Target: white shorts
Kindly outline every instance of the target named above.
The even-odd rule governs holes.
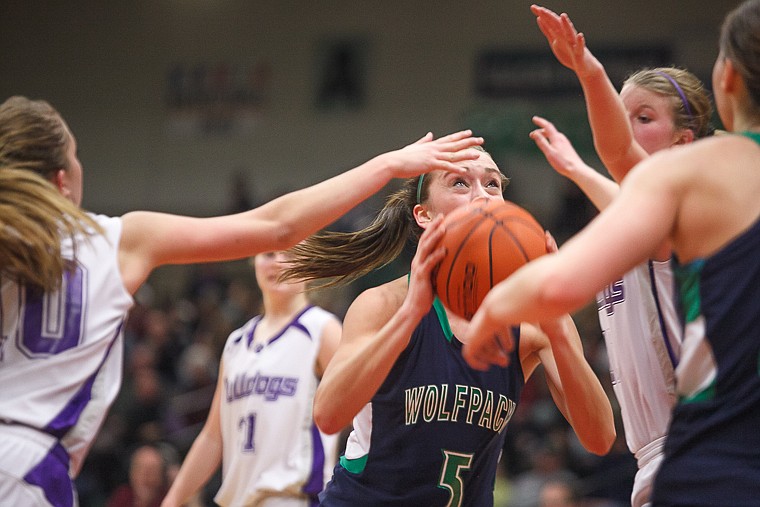
[[[631,499],[631,503],[632,507],[646,507],[650,505],[653,484],[655,476],[663,459],[664,455],[660,452],[639,469],[635,476]]]
[[[72,481],[68,473],[68,456],[58,441],[53,437],[28,427],[12,424],[0,423],[0,506],[27,506],[74,507],[78,504]]]

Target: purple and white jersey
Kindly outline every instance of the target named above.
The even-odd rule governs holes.
[[[620,405],[628,447],[637,458],[640,470],[634,485],[634,505],[640,505],[648,501],[653,472],[644,468],[651,462],[656,469],[662,457],[662,449],[675,402],[675,368],[679,359],[682,337],[682,330],[674,304],[674,288],[673,273],[668,261],[649,261],[639,265],[597,295],[600,325],[604,336],[608,354],[613,388]]]
[[[106,233],[76,239],[76,260],[71,240],[64,242],[62,252],[65,258],[72,260],[73,268],[65,274],[61,289],[54,293],[46,293],[19,285],[11,280],[3,279],[0,294],[0,422],[0,430],[14,426],[42,434],[33,440],[48,442],[58,450],[54,454],[69,464],[71,477],[76,475],[120,387],[122,371],[122,325],[134,301],[122,283],[118,262],[118,248],[122,227],[121,219],[92,215]],[[1,449],[2,462],[6,464],[14,458],[6,453],[23,453],[23,446],[15,445],[12,449]],[[15,470],[21,478],[25,471]]]
[[[256,317],[231,334],[226,343],[222,358],[223,375],[220,409],[220,420],[223,444],[223,481],[214,501],[222,505],[257,505],[268,497],[289,496],[308,500],[322,490],[337,459],[337,437],[322,435],[313,422],[312,404],[318,381],[315,370],[324,325],[337,317],[321,308],[309,306],[277,334],[262,340],[252,340],[261,317]]]

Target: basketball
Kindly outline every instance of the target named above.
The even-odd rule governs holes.
[[[490,289],[526,263],[546,253],[546,242],[544,229],[528,211],[512,202],[496,200],[478,200],[447,215],[444,220],[446,230],[442,242],[448,252],[432,276],[437,296],[451,312],[470,320]]]

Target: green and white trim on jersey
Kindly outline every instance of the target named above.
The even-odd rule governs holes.
[[[674,274],[679,288],[685,328],[681,353],[681,359],[676,370],[678,382],[677,389],[680,403],[687,403],[711,399],[715,396],[715,386],[717,374],[717,363],[706,333],[705,318],[702,314],[700,291],[700,282],[702,270],[705,264],[705,260],[699,259],[688,264],[674,267]]]

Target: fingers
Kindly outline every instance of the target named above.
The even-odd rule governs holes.
[[[432,132],[428,132],[427,134],[413,143],[412,142],[413,145],[417,144],[421,144],[433,140],[433,136]]]
[[[492,365],[503,367],[508,366],[510,359],[509,354],[512,349],[513,345],[511,334],[506,339],[503,333],[491,333],[489,334],[482,334],[465,343],[463,350],[463,356],[468,364],[472,367],[479,370],[486,370]]]
[[[472,135],[472,131],[468,129],[450,134],[437,139],[438,142],[445,143],[457,141],[470,137]]]
[[[426,260],[433,256],[441,257],[437,260],[440,261],[445,253],[445,249],[441,248],[441,252],[437,255],[435,251],[445,232],[445,228],[443,225],[443,217],[439,214],[429,222],[424,231],[420,239],[418,246],[418,253],[416,256],[424,260]]]
[[[565,12],[560,15],[560,25],[562,30],[565,34],[567,39],[572,40],[577,33],[577,32],[572,22],[569,17]]]
[[[445,231],[443,224],[443,216],[436,216],[427,226],[420,239],[416,253],[412,263],[412,276],[419,279],[430,279],[431,274],[435,268],[443,259],[446,253],[446,249],[440,244]]]
[[[582,55],[584,50],[586,46],[585,40],[585,36],[581,33],[578,33],[576,37],[576,51],[578,52],[579,56]]]
[[[547,40],[551,43],[558,38],[556,35],[557,27],[550,22],[550,18],[543,16],[537,17],[537,23],[540,30]]]
[[[549,147],[549,141],[545,136],[545,132],[541,129],[537,129],[530,132],[529,136],[541,150],[545,152],[545,149]]]
[[[535,142],[543,152],[548,147],[549,142],[548,135],[548,129],[553,128],[553,125],[547,120],[538,116],[534,116],[532,119],[533,123],[540,128],[534,130],[529,133],[529,137]]]
[[[556,133],[557,130],[553,123],[546,119],[542,117],[538,116],[534,116],[532,119],[533,123],[535,124],[545,131],[550,135]]]
[[[555,239],[551,233],[546,229],[545,234],[546,247],[547,253],[553,253],[557,252],[559,248]]]
[[[482,153],[477,150],[467,149],[472,147],[482,145],[484,141],[482,137],[472,137],[470,129],[446,136],[435,141],[439,144],[440,152],[435,156],[438,160],[438,165],[437,169],[442,169],[450,172],[465,173],[466,169],[455,164],[467,160],[476,160]]]

